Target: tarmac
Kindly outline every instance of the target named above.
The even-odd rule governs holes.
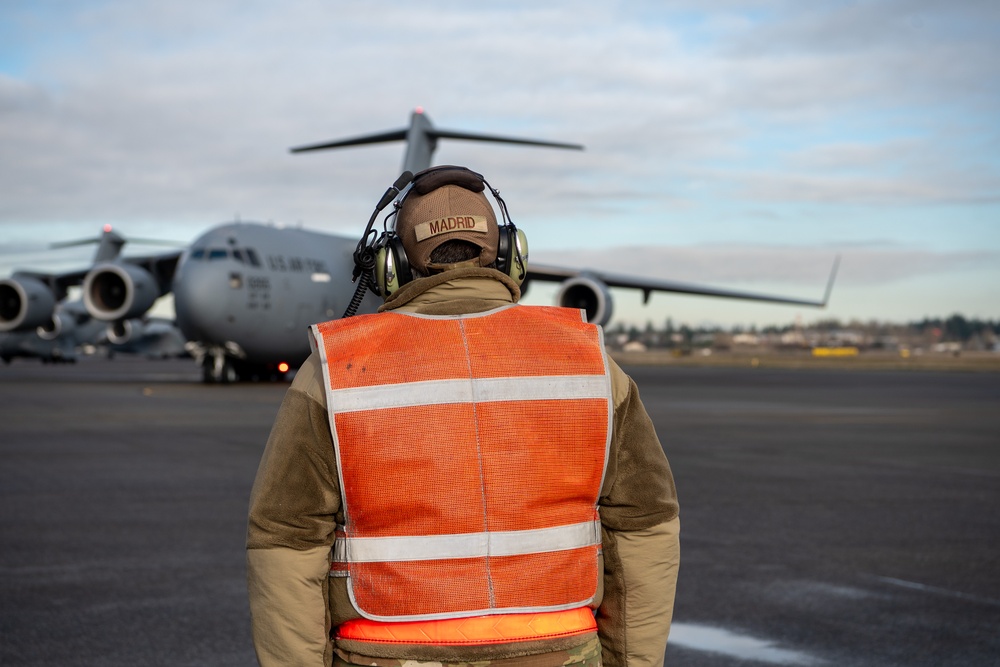
[[[1000,665],[1000,373],[627,365],[671,461],[681,500],[682,558],[674,620],[666,657],[668,666],[852,665],[859,666]],[[203,386],[192,360],[152,361],[120,357],[113,360],[86,358],[74,365],[48,366],[25,359],[0,368],[0,665],[254,665],[245,584],[244,545],[247,501],[256,466],[287,383]]]

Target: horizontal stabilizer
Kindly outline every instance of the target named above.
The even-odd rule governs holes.
[[[398,141],[406,139],[407,135],[407,129],[398,130],[356,137],[337,141],[314,144],[291,148],[290,152],[295,153],[351,146]]]
[[[429,118],[420,107],[411,114],[409,127],[402,129],[291,148],[290,152],[295,153],[360,145],[404,140],[407,144],[403,162],[402,171],[409,171],[415,174],[431,166],[438,139],[450,139],[491,142],[579,150],[583,150],[583,145],[475,133],[440,129],[434,127]]]
[[[583,150],[584,146],[579,144],[523,139],[482,134],[463,132],[434,128],[427,131],[427,134],[433,138],[444,138],[464,140],[492,142],[551,147],[579,150]]]

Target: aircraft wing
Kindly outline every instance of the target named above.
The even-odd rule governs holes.
[[[30,278],[46,285],[51,291],[56,302],[63,300],[67,295],[68,288],[81,284],[90,269],[83,269],[66,272],[56,273],[25,270],[14,271],[13,278]]]
[[[56,332],[51,335],[58,336],[58,321],[57,305],[65,300],[71,287],[82,285],[84,289],[84,302],[91,317],[108,322],[137,317],[149,309],[157,298],[171,291],[174,274],[182,252],[178,250],[154,256],[115,258],[94,264],[88,268],[64,272],[52,272],[29,270],[17,270],[8,278],[0,280],[0,300],[4,301],[0,313],[0,332],[30,331],[38,327]]]
[[[143,268],[157,279],[162,295],[170,292],[173,277],[182,251],[177,251],[142,257],[129,257],[118,260],[124,264],[129,264]]]
[[[822,300],[814,300],[756,293],[695,284],[677,281],[616,274],[598,270],[581,270],[528,263],[527,281],[537,280],[541,281],[565,283],[570,280],[579,279],[600,286],[637,289],[643,292],[644,302],[647,302],[652,292],[667,292],[788,304],[822,307],[826,305],[832,289],[839,262],[839,256],[834,263]]]
[[[112,263],[135,265],[143,268],[155,277],[163,293],[168,292],[181,251],[175,251],[158,255],[142,257],[130,257],[112,260]],[[80,285],[94,267],[58,273],[26,270],[15,270],[15,276],[34,279],[48,286],[52,292],[57,302],[65,298],[70,287]]]

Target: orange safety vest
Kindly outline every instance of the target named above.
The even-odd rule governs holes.
[[[339,635],[375,641],[374,637],[433,635],[430,643],[466,643],[474,616],[506,615],[490,632],[471,631],[469,644],[574,634],[596,628],[588,605],[596,596],[601,529],[596,506],[605,470],[613,413],[610,379],[600,328],[587,323],[578,310],[550,307],[510,306],[463,316],[431,316],[392,312],[336,320],[312,326],[314,345],[321,358],[346,524],[337,529],[330,575],[347,577],[351,602],[364,619],[391,623],[387,629],[363,620],[342,625]],[[464,619],[464,631],[448,635],[449,619]],[[430,620],[436,622],[407,628],[407,622]]]

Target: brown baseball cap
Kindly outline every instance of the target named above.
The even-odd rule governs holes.
[[[499,231],[495,213],[485,194],[482,176],[463,167],[437,167],[418,173],[414,178],[411,192],[406,195],[395,222],[395,231],[401,240],[410,265],[422,273],[430,273],[427,269],[432,251],[446,241],[455,240],[468,241],[481,248],[479,266],[486,266],[496,260],[499,237]]]

